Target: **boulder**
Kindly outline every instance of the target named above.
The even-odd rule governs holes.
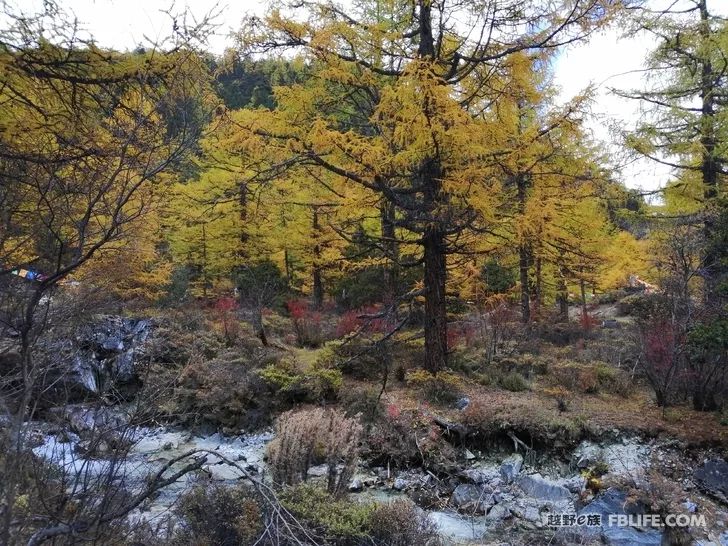
[[[612,546],[660,546],[662,539],[662,533],[656,529],[648,528],[622,527],[608,524],[609,515],[616,515],[625,514],[629,515],[646,513],[645,507],[639,503],[628,501],[626,492],[612,488],[607,490],[578,512],[579,515],[594,514],[601,515],[602,526],[586,527],[582,528],[591,534],[599,534],[603,543]]]
[[[362,480],[358,479],[359,478],[354,478],[349,485],[348,490],[351,492],[358,492],[362,491],[364,486]]]
[[[470,403],[470,399],[467,397],[463,397],[456,401],[455,406],[456,409],[460,410],[464,410]]]
[[[502,521],[511,517],[511,512],[509,507],[504,503],[500,503],[493,506],[488,512],[486,516],[487,521],[497,522]]]
[[[573,477],[560,480],[560,484],[570,491],[570,492],[575,494],[579,494],[585,489],[587,481],[584,476],[573,476]]]
[[[519,454],[513,454],[504,460],[501,465],[499,471],[502,480],[506,483],[510,483],[514,481],[520,472],[523,462],[523,457]]]
[[[499,499],[498,494],[491,488],[485,485],[461,484],[455,488],[450,499],[450,503],[459,510],[476,512],[477,513],[485,513],[489,507],[496,503]]]
[[[539,474],[522,476],[518,481],[518,485],[526,495],[540,499],[555,502],[567,500],[571,499],[572,493],[563,486],[557,483],[544,478]]]
[[[696,484],[701,490],[725,503],[728,503],[728,463],[722,459],[705,460],[704,465],[694,471],[694,479]]]

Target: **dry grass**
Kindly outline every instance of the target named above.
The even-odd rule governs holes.
[[[319,462],[325,462],[328,466],[328,479],[327,488],[330,493],[337,495],[345,491],[354,472],[358,458],[363,429],[357,418],[347,418],[343,412],[332,409],[315,408],[297,411],[290,411],[281,415],[276,424],[276,437],[269,445],[268,450],[269,464],[275,481],[280,484],[293,485],[306,480],[309,467]]]

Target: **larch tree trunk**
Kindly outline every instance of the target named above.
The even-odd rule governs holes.
[[[317,240],[313,250],[314,258],[312,271],[313,293],[313,305],[315,309],[319,310],[323,307],[324,292],[321,267],[321,248],[320,244]],[[313,207],[313,228],[314,236],[318,239],[320,233],[319,213],[317,207]]]

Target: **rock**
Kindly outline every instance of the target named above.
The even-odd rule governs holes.
[[[602,449],[597,445],[585,440],[577,448],[573,453],[572,460],[578,468],[583,469],[587,468],[603,460],[603,456]]]
[[[616,320],[614,319],[607,319],[602,321],[602,328],[607,329],[617,329],[621,328],[621,324]]]
[[[609,515],[620,515],[645,514],[645,508],[642,504],[628,502],[626,493],[612,488],[599,495],[595,500],[580,510],[577,514],[597,514],[601,516],[602,526],[584,527],[585,531],[591,534],[599,534],[603,543],[612,546],[660,546],[662,539],[662,533],[655,529],[649,528],[644,529],[631,527],[622,527],[608,524]]]
[[[539,474],[522,476],[518,481],[518,486],[523,490],[525,494],[539,499],[551,501],[559,501],[571,499],[571,492],[563,486],[544,478]]]
[[[328,465],[324,464],[321,465],[313,466],[309,468],[307,473],[309,477],[323,477],[328,475]]]
[[[470,511],[478,513],[485,513],[489,507],[496,503],[499,499],[498,494],[491,488],[485,485],[461,484],[455,488],[450,499],[450,503],[459,510]]]
[[[476,457],[470,450],[466,449],[464,451],[464,458],[467,460],[474,460]]]
[[[633,475],[648,468],[650,461],[651,448],[638,440],[625,437],[622,437],[619,442],[601,446],[589,441],[583,441],[572,454],[572,461],[578,468],[583,469],[603,464],[609,472],[615,474],[626,474]],[[618,430],[615,434],[619,434]]]
[[[511,517],[511,513],[510,509],[505,503],[500,503],[493,506],[488,512],[486,516],[486,520],[496,522],[501,521],[507,519]]]
[[[362,480],[358,479],[359,478],[354,478],[350,483],[348,488],[350,492],[359,492],[363,490],[364,486]]]
[[[585,489],[587,481],[585,477],[581,476],[573,476],[573,477],[561,480],[558,482],[572,493],[579,494]]]
[[[403,491],[408,487],[409,483],[404,478],[398,477],[394,480],[393,486],[393,490],[394,489],[398,491]]]
[[[654,529],[647,529],[643,530],[631,527],[626,527],[606,526],[602,532],[602,542],[608,546],[660,546],[662,543],[662,533]]]
[[[499,467],[493,464],[478,463],[460,472],[459,477],[468,483],[481,484],[487,483],[494,485],[494,480],[500,480],[500,476]]]
[[[522,467],[523,461],[523,457],[519,454],[513,454],[504,460],[501,465],[499,471],[501,477],[505,483],[512,483],[518,475]]]
[[[728,503],[728,463],[724,460],[720,459],[706,460],[703,466],[695,470],[694,475],[695,482],[699,489],[725,503]]]
[[[688,512],[692,513],[696,513],[698,508],[697,504],[688,499],[684,503],[683,501],[682,505]]]
[[[510,513],[520,520],[520,527],[523,527],[527,529],[534,529],[543,527],[543,522],[539,506],[528,502],[520,502],[510,507]]]
[[[455,408],[462,411],[463,410],[470,404],[470,399],[467,397],[463,397],[458,400],[455,404]]]

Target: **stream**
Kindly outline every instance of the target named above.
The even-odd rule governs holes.
[[[390,473],[387,469],[360,467],[352,482],[351,497],[360,502],[387,502],[423,491],[437,492],[442,502],[425,510],[448,544],[470,544],[480,542],[486,534],[497,538],[497,528],[507,522],[517,522],[521,529],[542,529],[548,513],[577,513],[579,496],[585,491],[586,480],[579,475],[579,467],[586,467],[598,459],[620,474],[642,472],[649,459],[650,447],[635,441],[626,440],[603,446],[585,441],[572,455],[572,464],[560,463],[526,465],[520,455],[481,455],[466,463],[459,477],[450,479],[447,485],[419,468]],[[74,486],[110,474],[112,464],[119,484],[131,491],[140,491],[147,477],[175,458],[194,450],[212,450],[253,474],[266,480],[265,449],[274,434],[270,431],[229,438],[220,434],[196,435],[184,430],[168,428],[129,428],[128,440],[133,442],[128,457],[115,462],[102,452],[89,455],[81,434],[57,431],[42,423],[34,423],[36,442],[34,453],[64,469],[67,476],[78,477]],[[207,461],[200,470],[187,474],[138,507],[130,516],[131,521],[144,521],[161,528],[181,496],[198,479],[203,478],[233,485],[242,475],[240,469],[225,463],[213,454],[208,454]],[[660,544],[660,533],[653,530],[638,530],[633,545],[656,545]],[[325,466],[310,468],[309,475],[312,480],[326,474]],[[184,466],[185,461],[179,461],[167,471],[168,475]]]

